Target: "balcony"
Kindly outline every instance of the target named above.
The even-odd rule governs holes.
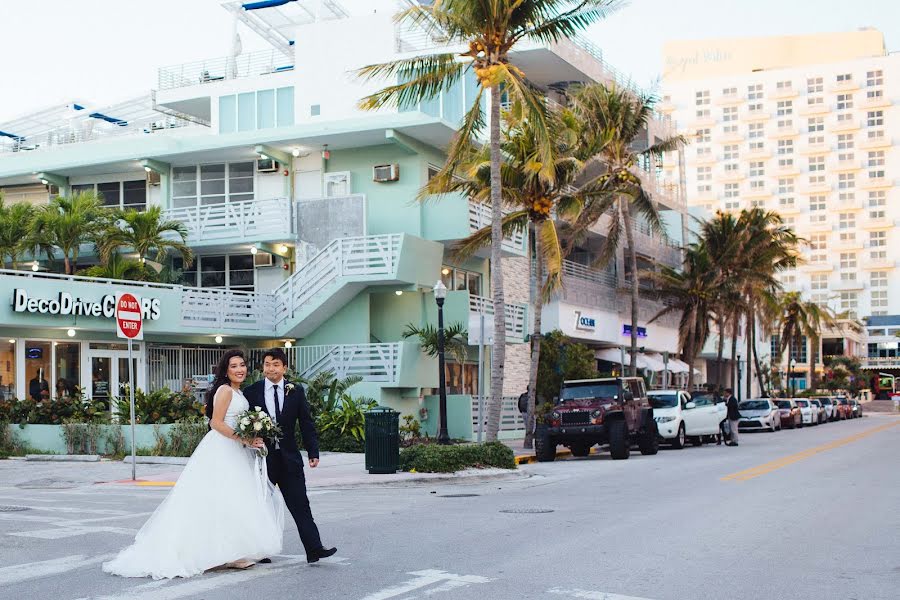
[[[226,56],[158,68],[158,90],[165,90],[202,85],[224,81],[290,71],[294,69],[291,59],[286,58],[280,51],[273,49],[241,54],[235,57]]]
[[[726,144],[730,144],[744,142],[745,136],[739,132],[729,132],[727,133],[723,132],[717,134],[714,138],[717,143]]]
[[[868,217],[863,220],[861,225],[863,229],[871,230],[888,229],[893,228],[895,224],[893,219],[886,217]]]
[[[860,89],[859,83],[853,79],[839,81],[829,86],[829,90],[834,93],[840,93],[854,91]]]
[[[891,257],[872,257],[871,254],[861,262],[861,268],[864,270],[886,270],[893,269],[896,264],[896,259]]]
[[[860,123],[857,119],[849,119],[839,120],[831,127],[832,131],[837,132],[855,131],[860,129]]]
[[[516,303],[506,303],[505,308],[505,331],[509,342],[522,342],[525,340],[527,333],[526,329],[528,325],[527,312],[527,305]],[[469,319],[471,323],[472,317],[478,317],[483,314],[486,317],[492,317],[494,313],[493,299],[469,294]]]
[[[863,243],[860,239],[854,239],[850,240],[837,240],[833,245],[832,249],[836,251],[856,251],[861,250],[865,247]]]
[[[799,93],[795,88],[791,87],[783,88],[777,88],[769,94],[770,98],[775,99],[787,99],[797,97]]]
[[[828,233],[833,231],[833,225],[825,220],[820,222],[811,222],[800,224],[798,228],[805,232],[816,233]]]
[[[777,128],[769,137],[776,139],[781,139],[795,137],[799,136],[800,134],[799,128],[795,126],[786,126]]]
[[[710,115],[708,116],[694,117],[688,120],[687,130],[694,131],[698,129],[710,128],[716,125],[716,119]]]
[[[715,99],[715,104],[719,106],[731,106],[738,105],[744,102],[746,99],[737,93],[732,93],[730,94],[724,94],[720,96]]]
[[[768,188],[762,187],[764,188],[751,188],[746,191],[742,194],[742,198],[749,199],[768,199],[773,197],[774,195],[772,190]]]
[[[861,359],[863,369],[885,369],[900,368],[900,356],[896,357],[869,357]]]
[[[560,300],[568,304],[591,307],[613,311],[617,310],[617,296],[618,282],[614,271],[609,269],[605,270],[595,269],[566,259],[563,263],[563,287],[559,294]]]
[[[286,198],[253,200],[187,207],[166,209],[163,214],[165,218],[182,222],[188,228],[188,244],[223,243],[241,243],[286,240],[293,238],[295,232],[294,225],[295,221],[292,202]]]
[[[746,179],[746,172],[739,170],[728,170],[716,171],[714,177],[717,182],[726,182],[730,183],[734,182],[738,182]]]
[[[856,291],[864,289],[864,285],[861,281],[855,280],[842,280],[830,285],[830,289],[835,292],[850,291]]]
[[[474,233],[485,227],[491,226],[492,220],[492,213],[491,206],[486,203],[469,200],[468,205],[469,225],[470,233]],[[501,245],[503,251],[516,256],[524,256],[527,252],[526,241],[527,235],[524,230],[517,230],[506,236],[505,236]]]
[[[717,163],[718,159],[714,154],[710,153],[703,154],[699,154],[697,155],[689,161],[691,164],[698,165],[704,165]]]
[[[364,381],[398,385],[402,351],[410,342],[392,343],[347,344],[302,346],[289,349],[294,356],[292,364],[295,371],[303,378],[310,378],[323,371],[332,371],[338,379],[352,376],[359,377]]]
[[[791,165],[776,166],[773,171],[773,175],[776,177],[793,177],[798,176],[801,172],[800,167],[795,164],[789,164]]]
[[[764,109],[756,109],[752,110],[746,110],[741,112],[741,120],[746,121],[757,121],[766,120],[771,118],[771,113]]]
[[[816,194],[826,194],[831,192],[832,188],[831,184],[827,183],[803,184],[800,188],[800,193],[807,195]]]
[[[800,268],[803,272],[809,273],[834,272],[834,265],[826,261],[816,261],[814,262],[807,262],[801,265]]]
[[[800,148],[800,153],[806,155],[826,154],[831,152],[830,146],[826,143],[819,143],[815,144],[808,144]]]
[[[877,189],[888,188],[892,187],[892,180],[885,177],[876,177],[872,178],[867,178],[862,180],[861,187],[865,189]]]
[[[859,103],[859,107],[863,109],[874,109],[890,107],[892,105],[892,101],[883,94],[882,95],[863,98]]]
[[[772,151],[769,149],[764,147],[758,149],[748,150],[744,155],[744,159],[751,160],[766,159],[772,157]]]
[[[871,149],[886,148],[892,146],[892,139],[882,133],[881,135],[869,136],[859,141],[858,144],[861,149]]]
[[[833,164],[832,171],[844,172],[857,171],[862,169],[862,165],[860,161],[856,159],[851,159],[847,160],[836,160]]]
[[[815,103],[802,106],[798,109],[799,114],[805,116],[821,115],[829,113],[831,110],[831,106],[824,102],[820,103]]]
[[[853,199],[838,200],[833,202],[830,207],[832,210],[847,211],[854,211],[863,210],[864,206],[863,200]]]
[[[669,114],[673,113],[676,109],[676,105],[670,101],[663,100],[655,103],[655,109],[661,113],[665,114]]]
[[[776,209],[780,214],[785,215],[794,215],[798,214],[802,211],[799,206],[795,201],[790,203],[780,203]]]

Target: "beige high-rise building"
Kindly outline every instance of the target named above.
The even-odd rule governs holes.
[[[900,191],[895,186],[900,174],[900,54],[887,53],[882,33],[872,28],[858,31],[809,35],[668,42],[664,48],[664,96],[658,108],[672,117],[678,130],[690,139],[683,167],[689,210],[700,217],[719,209],[729,211],[758,207],[775,210],[809,242],[804,250],[805,264],[782,275],[783,286],[854,320],[877,316],[878,330],[848,327],[826,334],[817,355],[859,355],[870,368],[900,367],[896,339],[886,335],[892,324],[900,329],[900,275],[897,268],[900,234]],[[799,367],[794,371],[799,387],[805,383],[811,347],[795,350]]]

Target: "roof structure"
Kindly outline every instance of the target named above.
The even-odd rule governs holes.
[[[350,14],[336,0],[260,0],[251,2],[231,1],[225,2],[222,6],[239,20],[287,57],[293,58],[292,46],[295,27],[324,20],[347,18]]]

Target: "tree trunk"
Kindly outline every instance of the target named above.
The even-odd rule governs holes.
[[[626,240],[628,244],[629,258],[631,266],[632,283],[631,288],[631,300],[630,365],[630,371],[629,375],[636,376],[637,372],[637,345],[638,323],[639,279],[637,269],[637,258],[632,227],[632,219],[629,211],[624,205],[624,200],[620,199],[618,203],[619,214],[625,225]]]
[[[753,352],[753,358],[758,382],[761,396],[769,397],[769,395],[763,377],[760,363],[758,353],[757,345],[755,336],[757,336],[754,329],[753,336],[754,342],[752,346]]]
[[[815,392],[816,384],[816,364],[818,356],[819,344],[819,339],[815,336],[809,336],[810,344],[810,350],[809,354],[810,366],[810,382],[809,389]]]
[[[746,362],[747,366],[746,377],[746,394],[745,399],[752,398],[752,374],[751,370],[753,347],[753,343],[755,324],[755,316],[752,309],[748,309],[746,317]]]
[[[725,325],[725,321],[724,317],[720,317],[717,321],[718,336],[717,351],[717,377],[716,382],[718,387],[721,387],[725,385],[724,378],[724,345]]]
[[[737,340],[739,332],[739,312],[733,315],[732,330],[731,357],[730,369],[731,375],[731,384],[730,386],[736,394],[739,389],[740,382],[737,376],[738,371],[737,364]]]
[[[693,363],[694,359],[693,351],[694,343],[694,335],[689,335],[687,347],[682,349],[682,356],[688,364],[688,370],[687,389],[688,393],[693,393],[694,375],[694,367]]]
[[[68,254],[67,252],[64,256],[64,265],[65,273],[68,275],[73,275],[71,267],[72,263],[69,258]]]
[[[500,96],[498,87],[493,87],[491,93],[490,140],[492,230],[490,263],[493,305],[494,309],[494,332],[491,350],[491,385],[487,419],[486,441],[495,441],[498,436],[502,406],[506,339],[505,332],[505,301],[501,246],[503,238],[502,227],[501,155],[500,144]]]
[[[541,332],[543,297],[542,289],[543,277],[542,241],[535,229],[532,233],[535,262],[532,272],[531,299],[531,306],[534,307],[533,328],[530,340],[531,360],[529,377],[528,398],[527,405],[528,409],[525,421],[526,430],[524,448],[533,448],[533,434],[535,422],[536,396],[536,391],[541,344]]]

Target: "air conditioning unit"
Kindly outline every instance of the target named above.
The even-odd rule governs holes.
[[[146,174],[147,183],[152,186],[160,186],[160,174],[155,171],[147,171]]]
[[[48,186],[48,191],[51,197],[52,196],[58,196],[60,191],[58,186],[51,184],[49,185]]]
[[[266,252],[258,251],[254,256],[254,267],[269,267],[273,266],[273,255]]]
[[[266,173],[273,172],[277,172],[279,168],[278,163],[274,159],[270,158],[262,159],[264,158],[257,158],[257,172]]]
[[[399,180],[399,164],[378,165],[373,167],[373,182],[390,182]]]
[[[341,197],[351,195],[351,175],[349,171],[343,172],[336,172],[324,174],[325,197]]]

